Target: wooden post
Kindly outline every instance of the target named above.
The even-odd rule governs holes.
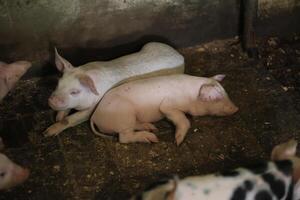
[[[242,23],[242,45],[244,49],[247,53],[250,58],[258,59],[258,51],[256,43],[255,27],[255,23],[257,18],[258,2],[258,0],[242,0],[241,9],[243,22]]]

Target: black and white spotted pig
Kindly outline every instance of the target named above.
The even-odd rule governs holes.
[[[204,176],[194,176],[185,178],[181,180],[175,178],[162,182],[154,187],[132,198],[132,200],[215,200],[300,200],[300,158],[295,156],[296,152],[297,142],[294,140],[290,140],[289,142],[278,145],[273,149],[270,162],[262,162],[255,165],[243,168],[239,168],[234,170],[216,174],[212,174]]]

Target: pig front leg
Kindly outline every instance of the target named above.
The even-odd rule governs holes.
[[[190,127],[190,123],[183,112],[179,110],[175,109],[171,107],[165,106],[162,104],[160,108],[160,110],[166,117],[168,119],[172,122],[173,122],[176,127],[175,138],[177,146],[179,146],[183,141]]]
[[[71,110],[72,109],[67,109],[69,110],[62,111],[58,111],[56,117],[56,122],[58,122],[62,120],[67,116],[68,116],[68,115]]]
[[[49,136],[55,136],[62,132],[62,131],[66,129],[77,125],[88,120],[94,109],[93,107],[92,109],[90,109],[79,111],[69,116],[68,116],[61,121],[55,123],[46,129],[47,130],[43,132],[44,135],[48,137]]]

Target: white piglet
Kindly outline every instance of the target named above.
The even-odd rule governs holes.
[[[77,67],[73,67],[72,64],[62,57],[56,51],[55,58],[55,62],[57,67],[63,74],[59,81],[58,86],[49,98],[49,104],[52,109],[59,111],[56,118],[58,122],[49,127],[44,133],[47,136],[57,135],[65,129],[76,125],[88,120],[96,105],[106,92],[110,89],[123,82],[146,77],[153,76],[180,73],[184,73],[184,58],[174,49],[166,44],[154,42],[151,42],[147,44],[138,52],[124,56],[108,61],[104,61],[90,62],[84,65]],[[67,116],[71,108],[80,111],[68,116]]]
[[[0,102],[7,94],[11,90],[12,90],[18,81],[26,72],[31,66],[31,63],[27,61],[19,61],[9,64],[3,63],[5,62],[0,62]],[[22,183],[28,178],[29,174],[29,170],[22,167],[18,165],[13,162],[4,154],[0,153],[0,190],[8,189]],[[2,151],[5,147],[2,139],[0,136],[0,151]]]
[[[8,189],[22,183],[23,182],[29,177],[29,170],[22,167],[18,165],[11,161],[8,157],[1,153],[0,154],[0,190]]]
[[[208,78],[183,75],[172,75],[148,78],[134,81],[126,83],[111,90],[103,97],[91,118],[91,126],[93,131],[97,134],[102,134],[96,131],[94,125],[103,133],[119,133],[119,140],[121,143],[142,142],[158,142],[158,138],[152,133],[158,130],[152,123],[157,121],[165,117],[174,123],[176,130],[175,136],[177,145],[181,144],[184,139],[187,132],[190,127],[190,123],[184,114],[187,113],[194,116],[215,115],[220,116],[231,115],[239,109],[232,103],[224,89],[219,82],[226,76],[224,75],[218,75]]]
[[[12,90],[17,82],[25,73],[31,66],[31,63],[27,61],[17,61],[9,64],[2,62],[0,62],[0,102],[7,94],[10,90]]]

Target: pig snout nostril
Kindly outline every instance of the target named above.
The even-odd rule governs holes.
[[[28,169],[24,169],[23,172],[23,176],[26,180],[28,178],[30,174],[30,170]]]
[[[48,101],[49,101],[50,104],[64,104],[64,100],[61,98],[55,96],[51,96]]]
[[[236,112],[240,109],[237,107],[232,107],[233,114],[234,113]]]
[[[21,183],[27,179],[28,179],[28,178],[30,174],[30,173],[29,169],[23,169],[22,167],[22,169],[17,172],[16,171],[15,177],[16,175],[16,183]]]

